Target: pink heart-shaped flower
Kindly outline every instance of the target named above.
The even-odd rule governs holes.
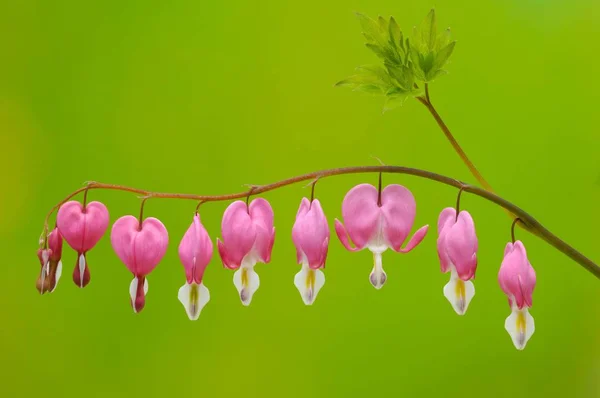
[[[148,285],[146,277],[164,257],[168,244],[168,233],[162,222],[155,218],[147,218],[140,224],[136,217],[130,215],[119,218],[114,224],[111,231],[111,245],[120,259],[135,276],[130,285],[130,292],[131,302],[135,312],[139,312],[144,308]]]
[[[90,281],[90,273],[87,261],[86,252],[92,249],[104,235],[109,223],[109,214],[106,206],[99,202],[94,201],[89,203],[84,207],[80,202],[74,201],[70,201],[60,206],[57,216],[57,226],[62,236],[72,248],[78,252],[77,262],[73,274],[73,280],[81,288],[85,287]]]

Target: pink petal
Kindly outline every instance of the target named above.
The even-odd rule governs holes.
[[[218,243],[220,255],[225,266],[232,269],[239,268],[243,259],[253,248],[257,235],[256,227],[248,213],[248,209],[245,202],[239,201],[235,201],[228,206],[224,214],[221,225],[222,237],[222,242]],[[226,254],[226,259],[222,256]]]
[[[303,258],[304,254],[301,249],[300,245],[295,242],[299,239],[296,225],[298,222],[299,217],[303,217],[308,211],[310,206],[310,201],[306,198],[302,198],[299,208],[296,215],[296,221],[293,227],[292,232],[292,239],[295,245],[297,259],[297,263],[301,265]]]
[[[510,299],[514,298],[516,306],[520,309],[532,306],[532,296],[536,281],[535,271],[527,259],[527,254],[524,246],[521,241],[516,241],[514,245],[510,243],[506,245],[505,254],[498,276],[498,280],[502,290]]]
[[[445,273],[450,271],[451,261],[448,255],[446,247],[446,240],[448,232],[451,227],[455,222],[456,218],[456,209],[448,207],[444,209],[440,214],[438,221],[438,228],[437,251],[440,262],[441,268],[441,272]]]
[[[350,251],[358,251],[362,249],[363,248],[353,247],[351,242],[349,240],[348,234],[344,225],[337,219],[334,220],[334,225],[336,233],[340,241],[345,248]]]
[[[478,248],[478,242],[475,230],[474,222],[470,214],[466,211],[461,211],[458,216],[458,220],[449,229],[446,236],[446,250],[451,261],[454,265],[459,276],[462,280],[471,280],[475,275],[477,264],[477,259],[476,255]]]
[[[345,230],[341,223],[336,220],[336,233],[344,245],[348,250],[352,250],[346,235],[346,231],[350,238],[354,243],[358,251],[365,247],[378,231],[381,214],[381,210],[378,205],[378,192],[376,188],[369,184],[360,184],[351,189],[346,195],[342,204],[342,214],[345,225]]]
[[[85,212],[82,204],[76,201],[69,201],[61,206],[57,215],[57,223],[62,235],[69,245],[75,250],[79,252],[86,252],[94,247],[104,234],[108,226],[109,220],[108,210],[101,202],[91,202],[86,205]]]
[[[270,261],[272,248],[274,243],[275,228],[274,227],[274,213],[268,201],[262,198],[257,198],[250,203],[249,208],[249,213],[256,230],[256,239],[254,245],[254,247],[257,251],[260,258],[263,263],[269,263]]]
[[[327,249],[327,245],[324,246],[324,242],[328,242],[330,234],[327,220],[319,201],[315,199],[311,205],[307,198],[303,198],[297,217],[292,230],[292,238],[298,253],[304,254],[309,266],[314,269],[323,266],[323,261],[326,257]],[[306,209],[306,204],[310,205],[310,209]],[[302,257],[298,260],[302,261]]]
[[[420,228],[420,229],[416,231],[409,241],[405,248],[400,248],[398,251],[402,253],[407,253],[411,251],[419,244],[420,244],[426,235],[428,231],[429,225],[425,225]]]
[[[166,252],[168,241],[168,233],[165,227],[158,219],[151,217],[145,219],[142,223],[141,229],[139,229],[139,221],[133,216],[124,216],[117,220],[112,228],[111,235],[111,243],[117,255],[134,275],[138,277],[147,275],[152,271],[161,260]]]
[[[211,260],[213,252],[213,247],[212,242],[206,230],[201,222],[199,214],[196,214],[192,223],[184,235],[180,243],[178,253],[181,261],[184,266],[188,283],[196,282],[199,285],[202,281],[202,277],[205,269]]]
[[[451,207],[446,207],[448,208],[443,209],[439,216],[437,225],[438,231],[438,236],[440,236],[443,230],[452,225],[456,222],[456,209]]]
[[[222,241],[217,238],[217,246],[222,262],[224,266],[225,267],[229,269],[235,269],[239,268],[240,264],[239,262],[236,266],[236,264],[231,262],[228,256],[226,247],[225,246]]]
[[[382,193],[382,204],[381,208],[383,215],[383,229],[384,239],[391,248],[396,251],[401,251],[401,247],[408,236],[413,225],[416,213],[416,202],[411,192],[406,188],[400,185],[394,184],[386,186]]]

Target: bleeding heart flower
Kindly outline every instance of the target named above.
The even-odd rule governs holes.
[[[306,305],[311,305],[314,301],[319,291],[325,283],[325,278],[324,274],[320,269],[325,267],[330,234],[327,220],[318,199],[316,199],[311,202],[307,198],[303,198],[300,205],[292,231],[292,238],[296,247],[298,263],[302,265],[301,271],[295,275],[294,283],[300,293],[303,300]]]
[[[61,206],[57,215],[57,225],[60,232],[69,245],[78,253],[76,265],[73,274],[73,280],[81,288],[85,287],[90,281],[90,273],[86,257],[86,253],[94,247],[103,236],[109,224],[109,214],[107,208],[101,203],[96,201],[88,203],[85,207],[80,203],[76,201],[69,201]]]
[[[361,184],[351,189],[345,196],[342,206],[342,215],[346,226],[336,219],[335,224],[336,233],[341,242],[347,250],[358,251],[367,248],[374,254],[374,266],[369,279],[371,283],[376,289],[380,289],[386,281],[387,277],[382,265],[382,253],[389,248],[397,252],[408,253],[422,241],[428,231],[428,224],[417,230],[404,249],[401,247],[408,236],[413,225],[416,214],[416,202],[411,192],[403,186],[394,184],[388,186],[379,194],[378,190],[370,184]],[[354,243],[355,247],[351,245],[349,238]]]
[[[62,273],[62,262],[61,260],[63,239],[57,227],[47,236],[47,242],[48,248],[44,249],[39,249],[37,254],[41,264],[41,268],[40,275],[36,283],[36,287],[41,294],[54,291]]]
[[[186,232],[179,246],[179,257],[185,269],[187,282],[179,289],[178,298],[185,308],[189,318],[192,320],[197,320],[203,307],[207,304],[210,299],[210,294],[208,289],[204,285],[202,281],[204,272],[212,257],[213,251],[213,246],[210,238],[206,230],[202,224],[198,213],[196,213],[192,223]]]
[[[477,258],[478,242],[473,219],[467,211],[460,211],[457,217],[455,208],[446,208],[441,213],[438,220],[438,232],[437,249],[443,274],[451,271],[450,281],[444,287],[443,291],[445,296],[451,304],[457,314],[464,315],[475,293],[475,289],[472,280],[475,276],[477,265]]]
[[[526,250],[522,242],[517,240],[515,243],[508,243],[505,248],[503,260],[498,275],[498,280],[501,288],[507,296],[512,312],[505,322],[505,328],[510,335],[515,346],[519,350],[524,349],[528,341],[534,333],[535,329],[534,319],[529,313],[528,309],[532,307],[532,296],[536,283],[536,275],[534,269],[528,260]]]
[[[253,200],[248,207],[245,202],[237,201],[230,204],[224,214],[222,221],[222,242],[217,238],[217,244],[220,256],[225,267],[238,270],[234,273],[233,282],[237,289],[241,300],[244,305],[249,305],[255,292],[259,288],[260,282],[258,275],[253,269],[257,262],[269,263],[275,236],[275,229],[273,225],[274,214],[269,202],[261,198]]]
[[[111,233],[111,243],[114,250],[120,259],[134,275],[129,289],[132,307],[136,313],[142,310],[145,304],[145,297],[148,291],[148,283],[146,277],[156,266],[165,255],[168,244],[168,232],[160,220],[151,217],[144,219],[142,223],[134,216],[128,215],[120,218],[114,223]]]

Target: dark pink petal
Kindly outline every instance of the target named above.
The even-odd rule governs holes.
[[[162,222],[155,218],[151,217],[144,219],[140,228],[138,219],[133,216],[124,216],[117,220],[112,228],[111,235],[111,243],[117,255],[127,267],[136,277],[148,275],[164,257],[168,244],[168,233]]]
[[[69,201],[61,206],[57,215],[57,225],[62,235],[69,245],[75,250],[79,252],[84,252],[88,251],[94,247],[104,234],[108,226],[109,220],[108,210],[101,202],[91,202],[87,204],[85,210],[82,204],[76,201]]]
[[[89,284],[91,277],[87,260],[86,253],[78,252],[76,263],[73,273],[73,281],[78,287],[83,288]]]
[[[328,242],[330,234],[326,217],[318,200],[313,200],[312,204],[305,198],[303,198],[292,231],[292,238],[298,253],[302,254],[299,259],[299,263],[306,259],[310,268],[317,269],[324,265],[323,261],[326,257],[327,249],[327,245],[323,242]]]
[[[416,231],[409,241],[405,248],[400,248],[399,252],[403,253],[407,253],[413,250],[425,237],[428,231],[429,227],[429,225],[425,225]]]
[[[458,216],[458,220],[454,224],[450,226],[446,236],[446,251],[460,278],[464,281],[472,279],[475,275],[477,264],[477,258],[476,254],[478,249],[478,242],[475,230],[474,222],[470,214],[466,211],[461,211]]]
[[[380,225],[381,219],[381,210],[378,205],[378,192],[376,188],[369,184],[360,184],[351,189],[346,195],[342,204],[342,214],[345,225],[345,229],[341,222],[336,221],[336,232],[342,243],[348,250],[352,250],[348,240],[347,234],[355,245],[357,250],[363,249],[376,234]]]
[[[383,214],[383,234],[387,245],[397,252],[408,252],[421,242],[426,233],[428,228],[421,228],[413,237],[406,249],[400,248],[408,236],[413,225],[416,214],[416,203],[413,195],[408,189],[400,185],[393,184],[386,186],[382,193],[382,203],[381,210]]]
[[[451,207],[446,207],[448,208],[443,209],[438,219],[437,228],[438,236],[440,236],[444,230],[448,227],[452,225],[456,222],[456,209]]]
[[[227,250],[222,241],[217,238],[217,246],[222,262],[224,266],[225,267],[229,269],[237,269],[240,267],[240,263],[236,264],[230,261],[227,252]]]
[[[262,198],[257,198],[250,203],[249,208],[249,214],[256,229],[256,239],[254,244],[254,248],[257,252],[261,261],[264,263],[269,263],[274,242],[275,231],[274,224],[274,213],[268,201]]]
[[[184,266],[188,283],[196,282],[199,285],[202,281],[202,277],[205,269],[212,257],[213,251],[213,247],[212,242],[206,230],[201,222],[199,214],[196,214],[192,223],[184,235],[181,241],[178,249],[178,253],[181,261]]]
[[[345,248],[350,251],[358,251],[362,249],[363,248],[353,247],[351,242],[349,241],[349,237],[347,232],[344,226],[339,220],[335,219],[334,221],[334,225],[336,233],[340,241]]]
[[[240,201],[235,201],[228,206],[223,217],[221,226],[222,238],[222,242],[218,243],[219,252],[225,266],[232,269],[238,268],[241,264],[243,259],[253,248],[257,235],[257,230],[248,212],[248,208],[244,202]]]
[[[510,301],[513,297],[516,305],[520,310],[525,306],[532,307],[532,296],[536,281],[535,271],[527,259],[527,254],[524,246],[521,241],[516,241],[514,244],[508,243],[505,250],[505,255],[498,276],[498,280],[501,288],[508,297]]]

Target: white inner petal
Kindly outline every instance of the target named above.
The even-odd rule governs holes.
[[[461,315],[465,314],[471,301],[475,294],[474,284],[470,281],[464,281],[460,279],[453,265],[451,265],[451,274],[450,281],[444,286],[443,291],[444,295],[448,300],[457,314]]]
[[[325,275],[320,269],[314,270],[309,267],[307,263],[304,263],[300,272],[297,273],[294,278],[294,283],[301,295],[303,302],[307,305],[312,305],[317,297],[318,293],[325,283]]]
[[[383,269],[382,260],[382,251],[373,251],[373,268],[370,274],[369,279],[371,284],[377,289],[381,289],[387,280],[387,275]]]
[[[199,318],[201,311],[210,299],[210,294],[208,289],[201,282],[199,285],[195,283],[190,284],[186,283],[179,289],[178,298],[183,305],[190,320],[196,320]]]
[[[238,292],[241,301],[243,305],[247,306],[250,304],[254,294],[258,289],[260,285],[259,275],[254,270],[254,264],[250,263],[242,262],[241,267],[235,271],[233,278],[233,282]]]
[[[78,266],[80,274],[80,288],[83,288],[84,280],[84,273],[86,265],[86,260],[84,254],[80,254],[79,258],[78,259]]]
[[[134,312],[138,313],[135,307],[135,301],[137,293],[138,283],[138,279],[139,278],[135,277],[134,278],[130,284],[129,290],[131,302]],[[148,281],[146,277],[144,280],[144,296],[146,296],[148,292]]]
[[[57,286],[59,281],[62,274],[62,261],[59,261],[57,267],[55,277],[55,284],[52,290],[50,291],[53,292],[56,288]]]
[[[511,337],[513,343],[518,350],[523,350],[531,337],[535,331],[535,326],[533,317],[530,315],[527,306],[520,310],[515,306],[513,306],[512,312],[505,322],[505,328]]]

